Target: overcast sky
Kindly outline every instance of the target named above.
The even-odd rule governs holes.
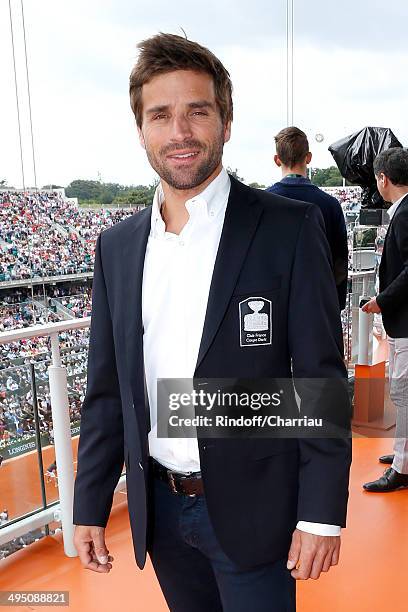
[[[273,135],[286,124],[286,51],[285,0],[208,0],[204,3],[162,0],[24,0],[37,178],[39,186],[52,182],[65,186],[77,178],[91,179],[128,184],[149,184],[155,177],[138,142],[134,119],[129,105],[128,78],[135,60],[137,42],[160,31],[180,34],[183,27],[189,38],[211,48],[230,72],[234,88],[234,121],[231,141],[225,146],[224,164],[237,169],[247,182],[273,183],[280,176],[273,164]],[[323,167],[334,163],[326,148],[334,141],[367,125],[391,127],[404,146],[408,144],[407,110],[408,106],[407,45],[408,2],[403,0],[295,0],[294,109],[294,124],[307,131],[314,156],[312,165]],[[22,182],[8,0],[0,0],[0,139],[0,178],[15,186],[21,186]],[[34,184],[22,34],[20,0],[11,0],[13,20],[26,185]],[[315,133],[322,133],[326,139],[319,145],[314,139]]]

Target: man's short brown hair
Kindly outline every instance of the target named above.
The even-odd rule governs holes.
[[[306,135],[303,131],[296,127],[292,126],[283,129],[275,136],[276,152],[282,163],[286,166],[290,168],[305,161],[305,158],[309,151],[309,143]]]
[[[233,118],[232,87],[229,73],[220,61],[211,51],[197,43],[177,35],[161,33],[139,43],[137,46],[140,52],[137,62],[131,71],[129,83],[130,104],[139,129],[142,125],[142,86],[156,76],[162,74],[176,70],[190,70],[207,73],[212,77],[214,82],[215,96],[222,120],[224,125]]]

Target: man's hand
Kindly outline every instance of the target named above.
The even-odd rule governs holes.
[[[381,313],[381,310],[377,303],[377,301],[375,297],[370,299],[367,303],[362,306],[362,311],[368,313],[374,313],[378,314]]]
[[[101,573],[108,573],[112,568],[112,564],[108,562],[115,559],[109,553],[105,543],[105,535],[104,537],[105,528],[97,526],[75,526],[74,537],[74,545],[78,553],[82,566],[86,569]]]
[[[295,529],[292,537],[292,541],[288,556],[287,568],[293,570],[291,573],[292,577],[298,580],[314,579],[318,579],[322,571],[327,572],[332,565],[336,565],[339,559],[340,545],[340,536],[324,536],[316,535]]]

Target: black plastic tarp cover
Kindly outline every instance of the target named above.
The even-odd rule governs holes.
[[[362,187],[362,206],[370,208],[385,208],[384,202],[377,190],[373,167],[373,162],[378,153],[392,147],[403,147],[390,128],[379,127],[365,127],[365,128],[330,145],[329,150],[335,161],[342,176],[351,183]]]

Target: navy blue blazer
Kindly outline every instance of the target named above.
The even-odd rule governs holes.
[[[231,177],[231,188],[210,288],[202,337],[194,377],[199,378],[280,378],[295,377],[331,378],[345,383],[346,371],[343,360],[343,344],[338,302],[322,215],[316,205],[296,202],[248,187]],[[87,388],[82,410],[73,514],[74,524],[106,526],[111,509],[113,494],[125,460],[128,506],[136,561],[141,569],[145,564],[147,540],[149,536],[149,495],[151,479],[148,451],[148,426],[144,382],[142,311],[141,307],[143,263],[150,227],[151,207],[101,232],[96,244],[88,366]],[[282,558],[287,554],[297,520],[345,525],[351,450],[351,439],[299,439],[293,438],[205,439],[198,436],[202,476],[209,513],[221,546],[229,557],[242,567],[248,567]],[[239,302],[254,295],[264,297],[272,303],[272,342],[248,347],[240,344]],[[341,409],[350,418],[350,406],[346,397]]]
[[[267,189],[268,192],[275,193],[295,200],[299,200],[316,204],[320,209],[322,213],[332,257],[333,267],[337,289],[340,309],[344,309],[346,304],[347,295],[348,253],[347,232],[342,208],[337,199],[331,196],[311,183],[309,179],[305,177],[285,177]]]

